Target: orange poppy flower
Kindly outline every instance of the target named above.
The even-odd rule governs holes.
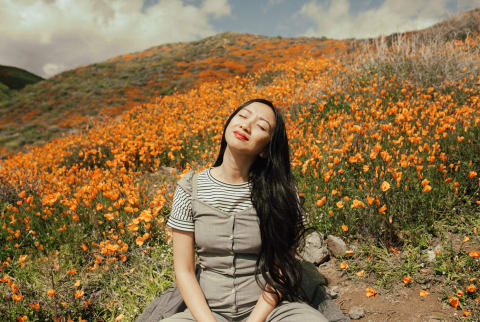
[[[478,251],[473,251],[469,252],[469,256],[472,257],[480,257],[480,251],[476,250]]]
[[[469,293],[472,293],[476,291],[476,288],[474,284],[471,284],[466,287],[466,291]]]
[[[420,295],[422,297],[427,297],[429,294],[430,293],[426,290],[420,290],[419,296]]]
[[[390,189],[390,185],[387,181],[383,181],[381,185],[381,190],[384,192],[388,191]]]
[[[386,205],[385,204],[379,209],[379,213],[384,214],[387,209]]]
[[[458,308],[459,304],[459,299],[456,297],[449,297],[449,304],[456,309]]]
[[[28,256],[29,255],[22,255],[20,256],[19,257],[18,262],[21,264],[25,262]]]
[[[326,198],[325,196],[319,200],[317,200],[316,205],[320,207],[321,206],[326,202]]]
[[[14,294],[12,295],[12,299],[17,302],[21,301],[24,297],[21,293],[17,293],[19,294]]]
[[[84,295],[84,291],[80,290],[77,290],[74,294],[75,298],[79,298],[83,296]]]
[[[396,254],[399,254],[401,252],[399,251],[394,248],[390,247],[389,250]]]
[[[372,204],[374,201],[376,199],[367,195],[367,201],[368,205],[372,205]]]
[[[374,289],[370,288],[366,288],[366,296],[369,297],[375,296],[377,293]]]
[[[356,199],[354,199],[352,203],[351,208],[356,208],[360,207],[365,208],[365,204],[363,202]]]

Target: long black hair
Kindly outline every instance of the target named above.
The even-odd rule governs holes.
[[[306,301],[306,296],[300,286],[302,277],[300,264],[295,257],[300,241],[306,231],[302,219],[302,212],[290,163],[289,148],[284,119],[280,112],[275,108],[272,102],[264,99],[252,99],[242,104],[230,115],[224,127],[219,154],[213,167],[220,166],[223,162],[223,158],[227,143],[225,137],[225,132],[232,118],[242,109],[252,103],[257,102],[267,105],[272,109],[275,115],[275,127],[267,148],[267,154],[265,158],[258,156],[250,168],[248,178],[252,188],[251,195],[251,200],[260,221],[260,228],[262,245],[256,264],[256,270],[261,273],[265,281],[273,290],[262,285],[257,275],[255,275],[257,284],[264,290],[277,296],[279,302],[284,299],[291,301]]]

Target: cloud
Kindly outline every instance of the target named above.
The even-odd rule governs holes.
[[[314,23],[314,27],[309,28],[303,35],[320,37],[324,36],[337,39],[373,37],[411,30],[423,29],[449,17],[452,13],[451,5],[453,1],[445,0],[386,0],[378,7],[365,10],[356,14],[351,14],[350,2],[346,0],[338,0],[322,3],[312,0],[301,7],[295,16],[306,18]],[[458,0],[453,2],[456,6],[458,11],[473,9],[477,0]]]
[[[182,2],[182,0],[161,0],[142,11],[143,0],[0,0],[0,33],[2,37],[0,44],[0,64],[21,67],[47,78],[65,70],[100,61],[122,54],[140,51],[164,43],[196,40],[216,33],[209,20],[231,14],[231,10],[227,0],[205,0],[198,6]]]
[[[286,1],[284,0],[268,0],[268,5],[272,5],[271,6],[280,4]]]

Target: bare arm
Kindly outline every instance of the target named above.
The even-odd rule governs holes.
[[[255,322],[259,321],[263,322],[271,312],[276,306],[278,302],[277,296],[268,292],[263,291],[253,310],[248,317],[247,322]],[[265,286],[269,289],[271,289],[270,285]]]
[[[207,303],[202,290],[196,278],[194,266],[194,234],[191,232],[174,229],[172,238],[173,242],[173,252],[174,268],[176,276],[176,282],[181,295],[196,321],[216,321]]]

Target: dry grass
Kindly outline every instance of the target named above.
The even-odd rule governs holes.
[[[463,15],[458,16],[417,33],[399,33],[388,36],[355,43],[354,47],[362,49],[360,54],[355,57],[356,72],[369,72],[378,73],[378,77],[395,74],[399,81],[408,81],[417,86],[438,88],[454,84],[465,78],[469,80],[467,87],[476,84],[480,75],[480,48],[473,38],[480,32],[479,16],[480,10],[476,10]]]

